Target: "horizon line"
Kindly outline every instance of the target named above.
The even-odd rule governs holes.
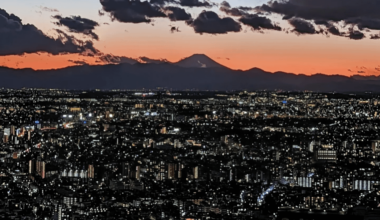
[[[260,70],[266,73],[272,74],[283,73],[291,75],[302,76],[309,76],[309,77],[318,75],[331,76],[340,76],[344,77],[351,78],[355,76],[364,77],[379,77],[380,75],[361,75],[359,74],[345,75],[337,73],[336,74],[316,73],[311,74],[287,72],[279,70],[273,72],[264,70],[264,69],[258,67],[254,67],[246,69],[236,69],[225,66],[221,64],[220,65],[223,67],[204,67],[206,68],[198,67],[182,67],[178,66],[178,67],[183,68],[209,69],[214,68],[225,68],[234,71],[239,71],[246,72],[251,70],[256,69]],[[75,64],[64,67],[59,68],[43,69],[37,69],[30,67],[23,68],[11,67],[0,65],[0,68],[4,68],[14,70],[22,70],[45,71],[56,71],[75,67],[88,66],[94,67],[98,66],[121,65],[133,65],[137,64],[150,65],[171,64],[174,65],[178,62],[184,59],[189,58],[188,57],[184,58],[183,58],[176,62],[151,63],[143,63],[136,60],[136,63],[132,64],[128,63],[115,63],[93,64]],[[215,62],[219,64],[216,60],[211,59]]]

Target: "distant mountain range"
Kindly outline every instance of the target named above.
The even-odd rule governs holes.
[[[244,71],[230,69],[216,62],[205,55],[199,54],[195,54],[176,63],[171,63],[166,60],[154,60],[144,57],[134,62],[125,63],[113,65],[100,65],[94,66],[86,65],[69,67],[61,69],[51,70],[15,69],[0,67],[0,87],[13,88],[32,87],[37,88],[84,89],[153,89],[157,87],[167,87],[180,90],[196,88],[202,90],[241,90],[245,89],[254,90],[260,90],[265,89],[272,90],[277,89],[295,91],[311,90],[312,91],[329,92],[333,91],[340,92],[380,92],[380,78],[373,76],[369,77],[361,76],[348,77],[339,75],[331,75],[317,74],[310,76],[300,74],[296,75],[291,73],[279,72],[272,73],[256,68]]]
[[[127,58],[123,57],[120,61],[122,61],[119,63],[137,64],[135,63],[154,64],[158,64],[167,63],[182,67],[189,68],[206,68],[217,67],[221,67],[228,68],[218,63],[207,56],[203,54],[195,54],[191,56],[184,58],[177,62],[173,63],[165,59],[152,59],[145,57],[140,57],[135,59],[133,58]]]

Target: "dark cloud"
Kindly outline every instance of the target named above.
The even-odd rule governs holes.
[[[380,34],[372,34],[374,35],[370,35],[370,39],[380,39]]]
[[[42,11],[51,12],[59,13],[58,12],[60,11],[54,8],[42,7],[43,6],[40,7]]]
[[[142,63],[147,63],[158,64],[165,63],[169,63],[169,61],[165,59],[153,59],[146,57],[139,57],[139,60],[138,61]]]
[[[105,14],[105,12],[101,10],[98,10],[98,15],[100,16],[104,16]]]
[[[107,64],[119,64],[123,63],[134,64],[138,62],[134,59],[128,57],[122,56],[117,56],[110,54],[102,54],[99,58],[100,61]]]
[[[174,0],[150,0],[151,5],[152,4],[163,5],[170,3],[177,3],[178,5],[178,2]]]
[[[367,29],[376,30],[380,30],[380,19],[364,18],[348,18],[350,19],[346,19],[345,22],[347,24],[357,25],[357,26],[360,30]]]
[[[251,27],[256,30],[267,29],[278,30],[280,31],[281,29],[282,28],[274,24],[273,23],[271,20],[265,17],[262,17],[258,15],[254,14],[248,14],[243,16],[238,20],[242,23]]]
[[[58,20],[55,24],[61,26],[65,26],[71,32],[76,33],[80,33],[89,36],[95,40],[99,40],[99,39],[98,35],[93,32],[93,31],[99,24],[95,21],[85,18],[79,17],[81,16],[61,17],[60,15],[57,15],[52,17]]]
[[[296,16],[308,20],[320,20],[339,21],[343,21],[350,18],[361,17],[367,17],[380,18],[380,2],[377,0],[320,0],[316,1],[294,0],[289,0],[287,1],[274,1],[268,4],[265,4],[257,8],[259,10],[287,15]]]
[[[166,17],[165,13],[162,11],[160,5],[152,4],[146,1],[142,2],[139,0],[99,0],[103,7],[103,10],[111,14],[110,15],[112,20],[116,20],[120,22],[133,23],[147,23],[151,22],[151,18]]]
[[[0,38],[0,56],[7,55],[21,55],[28,53],[46,52],[55,55],[63,53],[80,53],[86,55],[91,55],[99,52],[94,47],[92,41],[82,41],[70,36],[63,32],[58,30],[59,38],[54,38],[46,35],[40,30],[33,25],[28,24],[24,25],[22,24],[21,19],[14,15],[10,15],[4,10],[0,9],[0,31],[1,29]]]
[[[255,8],[255,10],[279,14],[284,15],[284,18],[288,19],[292,17],[298,17],[310,21],[314,20],[316,24],[326,25],[328,32],[335,35],[348,36],[339,32],[336,26],[332,26],[331,23],[343,22],[350,25],[357,26],[359,30],[367,29],[370,30],[380,30],[380,1],[376,0],[319,0],[315,1],[311,0],[289,0],[285,1],[272,1],[269,3]],[[365,37],[363,33],[355,32],[349,32],[348,37],[352,39],[361,39]],[[305,26],[307,30],[313,31]]]
[[[314,23],[317,25],[323,25],[328,26],[332,23],[326,20],[314,20]],[[288,18],[289,19],[292,17]],[[288,19],[283,19],[286,20]]]
[[[380,71],[380,68],[375,68],[376,71]]]
[[[255,9],[251,7],[241,6],[240,7],[236,7],[239,9],[245,11],[251,11]]]
[[[314,26],[309,22],[303,19],[299,18],[292,18],[288,20],[289,24],[293,26],[294,27],[293,31],[298,33],[299,34],[313,34],[317,33],[317,32]]]
[[[294,17],[293,15],[287,15],[283,16],[282,20],[288,20]]]
[[[180,32],[179,27],[176,27],[172,26],[170,30],[172,33],[176,32]]]
[[[327,30],[330,34],[338,36],[341,36],[345,33],[341,33],[337,27],[333,25],[328,25]]]
[[[190,14],[188,13],[183,9],[178,7],[169,6],[164,9],[165,11],[165,12],[171,21],[184,21],[188,20],[192,18]]]
[[[245,14],[247,14],[243,11],[242,11],[237,8],[230,8],[220,7],[220,10],[224,12],[229,15],[234,16],[241,16]]]
[[[246,12],[249,11],[253,10],[253,8],[249,7],[242,7],[244,6],[232,8],[228,2],[227,1],[223,1],[220,5],[220,10],[224,12],[229,15],[234,16],[241,16],[249,14]]]
[[[357,71],[357,73],[367,73],[364,71]]]
[[[22,30],[22,26],[19,22],[8,18],[0,14],[0,36],[2,33],[6,33],[14,31],[20,31]]]
[[[212,3],[207,2],[209,1],[192,0],[180,0],[179,3],[181,6],[194,7],[211,7],[216,4]]]
[[[0,8],[0,15],[1,15],[10,20],[16,21],[17,22],[21,24],[22,24],[22,20],[17,16],[13,14],[9,14],[4,10]]]
[[[69,62],[79,65],[88,65],[88,63],[82,60],[83,61],[77,60],[68,60]]]
[[[229,15],[234,16],[241,16],[246,14],[246,12],[237,8],[231,8],[230,4],[228,2],[224,1],[221,3],[220,10],[222,11]]]
[[[126,63],[130,64],[143,63],[153,63],[157,64],[161,63],[165,63],[169,62],[168,60],[164,59],[151,59],[147,57],[140,57],[137,59],[135,59],[123,56],[117,56],[110,54],[102,54],[98,57],[98,61],[101,62],[108,64],[117,64]]]
[[[323,20],[314,20],[315,24],[320,25],[322,25],[326,27],[325,33],[329,33],[333,35],[339,36],[343,36],[345,34],[339,30],[334,23],[329,21]]]
[[[83,41],[78,39],[73,36],[71,36],[60,30],[56,29],[57,33],[61,34],[59,35],[58,40],[67,44],[67,43],[75,45],[80,45],[80,53],[83,55],[90,56],[94,56],[95,54],[99,54],[99,50],[97,50],[94,46],[92,41]]]
[[[148,1],[136,0],[99,0],[102,5],[102,11],[109,13],[112,20],[116,20],[120,22],[131,23],[150,23],[152,20],[152,18],[167,17],[172,21],[185,21],[191,19],[191,15],[182,8],[174,6],[172,5],[177,5],[187,7],[211,7],[215,5],[215,4],[208,1],[196,0],[152,0]],[[169,6],[165,6],[169,4],[173,4]]]
[[[350,39],[356,40],[360,40],[364,38],[365,38],[365,36],[362,32],[355,30],[350,30],[348,36]]]
[[[222,7],[231,8],[231,6],[227,1],[223,1],[220,5]]]
[[[204,33],[217,34],[224,34],[230,32],[240,32],[241,30],[241,25],[233,19],[229,17],[221,18],[214,12],[212,11],[204,11],[200,13],[196,19],[187,21],[186,23],[194,28],[195,32],[200,34]]]

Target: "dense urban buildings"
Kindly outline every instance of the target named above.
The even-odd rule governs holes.
[[[357,94],[269,91],[172,91],[163,87],[155,90],[127,91],[78,91],[35,89],[0,89],[0,161],[0,219],[9,219],[194,219],[320,219],[324,218],[349,219],[380,219],[380,175],[379,95],[369,93]]]

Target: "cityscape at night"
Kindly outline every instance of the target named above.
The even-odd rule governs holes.
[[[13,0],[0,2],[0,219],[27,220],[309,220],[380,220],[380,212],[380,0],[63,0]]]
[[[1,137],[1,204],[0,215],[4,219],[320,219],[328,217],[339,219],[377,219],[380,215],[379,202],[380,198],[379,165],[380,140],[378,133],[379,125],[380,96],[372,94],[353,94],[269,91],[234,91],[226,92],[204,91],[173,91],[164,88],[148,91],[81,91],[34,89],[4,89],[0,91]]]

